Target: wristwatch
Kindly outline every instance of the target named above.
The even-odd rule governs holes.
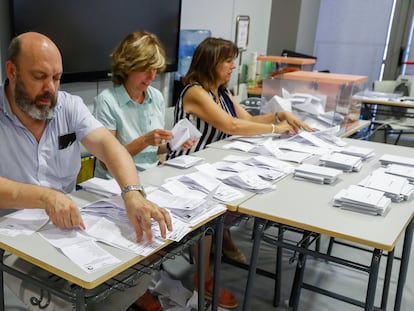
[[[146,197],[146,194],[143,186],[141,185],[129,185],[125,187],[122,190],[121,195],[123,199],[125,195],[125,194],[130,191],[139,191],[144,196],[142,197]]]

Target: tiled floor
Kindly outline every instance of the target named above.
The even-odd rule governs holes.
[[[363,272],[357,271],[331,263],[309,257],[306,267],[305,281],[356,299],[363,300],[366,294],[367,274]],[[293,253],[285,250],[283,258],[283,275],[281,299],[282,303],[276,308],[272,306],[273,292],[274,283],[271,279],[261,276],[256,277],[253,297],[250,310],[290,310],[286,306],[290,293],[296,262],[290,263]],[[324,296],[303,289],[298,310],[315,311],[345,311],[362,310],[361,308]],[[232,267],[226,265],[221,276],[223,286],[233,290],[239,299],[243,301],[246,273],[238,268]],[[403,301],[401,310],[406,311],[413,310],[414,300],[414,251],[412,251],[411,262],[408,272],[406,285],[404,290]],[[242,248],[246,255],[250,253],[251,243],[250,239],[252,225],[250,221],[232,229],[233,236],[240,248]],[[370,253],[365,252],[336,244],[333,249],[333,255],[344,257],[366,264],[370,263]],[[259,255],[259,267],[274,271],[275,256],[276,252],[273,246],[262,243]],[[388,310],[393,310],[397,279],[399,268],[399,261],[394,259],[388,305]],[[380,277],[377,288],[376,306],[379,306],[386,259],[384,255],[381,260]],[[321,249],[326,249],[328,242],[328,237],[322,237]],[[396,257],[401,254],[402,243],[399,243],[396,250]],[[241,306],[236,310],[242,310]]]

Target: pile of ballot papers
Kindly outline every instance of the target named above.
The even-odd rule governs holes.
[[[360,171],[362,164],[362,159],[359,157],[341,153],[337,152],[333,152],[335,153],[326,154],[320,157],[319,161],[321,166],[331,167],[347,172]]]
[[[390,164],[398,164],[408,166],[414,166],[414,159],[409,157],[393,155],[389,154],[384,154],[379,160],[382,165],[385,166],[389,165]]]
[[[407,178],[386,173],[384,168],[379,168],[363,179],[358,185],[365,187],[382,191],[386,194],[384,195],[388,197],[394,202],[399,202],[409,200],[412,196],[414,192],[414,185],[409,183]]]
[[[294,173],[294,178],[300,180],[305,180],[321,184],[330,184],[336,181],[339,175],[342,174],[342,171],[337,169],[315,165],[305,163],[295,168]]]
[[[386,197],[384,192],[377,190],[359,186],[355,185],[351,185],[346,189],[342,189],[334,196],[333,205],[339,208],[353,211],[373,215],[384,215],[388,211],[391,201],[388,197]]]
[[[252,171],[263,179],[270,181],[275,181],[282,178],[288,174],[293,173],[293,165],[290,164],[270,156],[262,156],[228,155],[223,158],[222,161],[218,161],[212,164],[217,170],[239,173],[246,171]]]
[[[268,181],[261,178],[252,170],[248,170],[240,172],[221,171],[217,169],[213,165],[209,163],[205,163],[196,167],[197,170],[202,173],[218,180],[222,182],[227,185],[234,187],[244,189],[256,193],[263,193],[268,192],[275,189],[275,186]]]
[[[163,162],[164,165],[167,165],[179,168],[189,168],[195,165],[197,165],[203,162],[204,162],[204,158],[198,157],[199,156],[187,155],[182,155],[174,158]]]

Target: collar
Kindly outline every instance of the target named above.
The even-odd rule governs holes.
[[[121,107],[130,103],[136,104],[130,97],[124,86],[125,85],[118,85],[113,87],[118,101]],[[145,92],[145,96],[144,101],[142,105],[146,104],[150,104],[154,101],[153,100],[152,96],[150,91],[149,93],[149,86]]]

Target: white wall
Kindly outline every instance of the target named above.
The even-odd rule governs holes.
[[[250,33],[248,50],[255,51],[261,53],[265,53],[267,49],[267,41],[270,19],[270,15],[272,0],[260,0],[260,6],[257,2],[249,0],[211,0],[207,1],[203,0],[183,0],[182,5],[182,12],[181,29],[210,29],[213,37],[220,37],[233,41],[235,37],[235,33],[236,19],[238,15],[246,15],[250,16]]]
[[[332,0],[321,0],[320,11],[316,35],[314,55],[318,57],[315,69],[319,70],[328,69],[332,72],[339,73],[361,75],[368,76],[369,80],[368,87],[371,87],[373,81],[379,79],[379,77],[385,46],[387,32],[393,0],[367,0],[363,1],[357,0],[340,1]]]
[[[301,2],[298,29],[296,41],[296,51],[310,55],[313,55],[314,51],[315,38],[316,34],[316,30],[318,22],[319,9],[320,5],[320,0],[306,0]]]
[[[0,1],[0,63],[1,61],[0,68],[0,84],[2,84],[4,79],[6,78],[4,72],[5,68],[4,67],[7,51],[8,44],[10,40],[9,35],[10,32],[9,27],[9,17],[8,19],[9,6],[8,1]]]
[[[236,17],[239,15],[250,15],[250,33],[248,50],[243,54],[247,56],[249,51],[256,51],[260,53],[265,53],[267,49],[267,41],[272,0],[260,0],[260,6],[256,1],[246,0],[183,0],[182,6],[181,29],[208,29],[212,31],[212,36],[226,38],[224,39],[234,40],[235,34]],[[70,91],[83,97],[86,103],[90,106],[93,99],[97,92],[108,84],[102,83],[98,84],[94,83],[75,83],[62,85],[62,89]],[[162,89],[168,103],[171,98],[171,91],[169,87],[172,75],[168,74],[155,82],[154,86]],[[0,48],[6,46],[10,39],[5,37],[0,27]],[[8,10],[3,1],[0,1],[0,25],[1,27],[1,20],[7,20],[1,18]],[[2,56],[5,54],[4,48],[0,50],[0,58],[4,64]],[[238,76],[235,71],[234,76]],[[0,78],[2,77],[0,69]]]
[[[236,20],[238,15],[248,15],[250,19],[249,41],[247,50],[243,52],[243,58],[242,62],[246,64],[250,52],[254,51],[260,54],[266,54],[272,2],[271,0],[260,0],[260,6],[256,1],[248,0],[211,0],[207,1],[203,0],[183,0],[182,5],[181,29],[207,29],[211,31],[213,37],[219,37],[233,41],[235,40],[235,36]],[[231,88],[236,82],[238,73],[235,69],[230,84]]]

